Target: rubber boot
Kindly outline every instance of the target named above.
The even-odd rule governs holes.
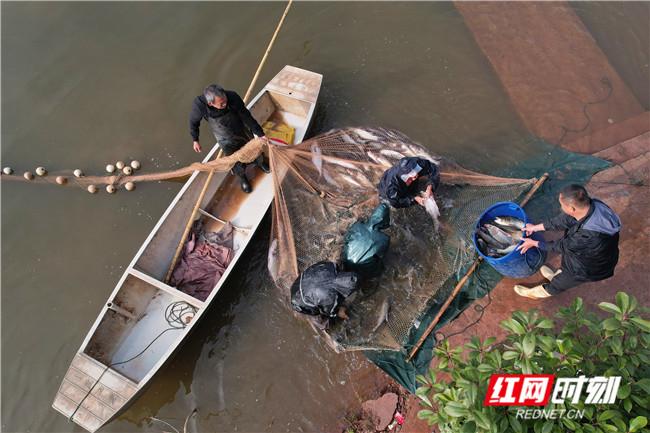
[[[541,273],[543,277],[550,281],[557,275],[562,272],[560,268],[556,271],[554,271],[550,268],[546,266],[542,266],[540,269],[540,273]]]
[[[266,173],[270,173],[270,168],[268,164],[264,162],[263,158],[259,158],[254,161],[257,166],[263,171]]]
[[[551,296],[544,288],[542,284],[532,288],[528,288],[524,286],[520,285],[515,285],[514,290],[517,294],[523,297],[534,299],[539,299],[546,298]]]
[[[238,176],[240,180],[242,191],[247,194],[251,192],[253,190],[252,189],[245,174],[238,174]]]

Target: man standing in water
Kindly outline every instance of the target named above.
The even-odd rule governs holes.
[[[193,149],[197,152],[201,152],[202,148],[199,142],[199,128],[201,119],[206,119],[210,125],[218,144],[227,157],[241,148],[252,138],[251,133],[256,137],[264,137],[265,133],[262,128],[253,117],[238,94],[233,91],[228,91],[217,85],[208,85],[202,95],[196,97],[193,101],[190,116],[190,133],[193,139]],[[231,172],[239,177],[242,189],[245,193],[250,193],[252,189],[245,174],[245,165],[240,162],[236,162]],[[259,167],[266,173],[270,171],[269,166],[264,163],[261,153],[254,162]]]
[[[539,272],[550,282],[531,288],[517,285],[513,288],[518,295],[535,299],[544,298],[555,295],[583,283],[603,280],[612,276],[619,257],[618,243],[621,221],[614,211],[601,201],[589,197],[584,187],[576,184],[565,185],[560,191],[559,200],[563,214],[537,225],[528,223],[524,228],[527,235],[537,231],[552,230],[565,230],[564,236],[555,242],[538,241],[528,238],[523,238],[523,244],[518,247],[523,255],[530,247],[538,247],[548,251],[562,253],[561,268],[556,272],[543,265]]]
[[[428,179],[425,196],[433,198],[433,193],[439,185],[440,181],[440,176],[436,164],[426,159],[415,157],[406,157],[399,160],[397,164],[384,172],[380,181],[378,189],[380,199],[385,202],[396,208],[405,208],[417,203],[423,206],[425,198],[418,196],[419,191],[416,185],[416,181],[419,177],[428,176]]]

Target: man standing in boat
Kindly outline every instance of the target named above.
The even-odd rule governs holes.
[[[201,119],[206,119],[210,125],[218,144],[227,157],[242,148],[252,137],[265,137],[263,129],[253,117],[241,98],[236,92],[225,90],[218,85],[213,84],[208,86],[202,95],[197,96],[193,101],[190,116],[190,133],[193,139],[193,149],[197,152],[201,152],[202,148],[199,142],[199,130]],[[239,177],[242,189],[246,193],[250,193],[252,189],[245,174],[245,164],[238,162],[232,167],[232,173]],[[261,154],[253,162],[266,173],[270,171],[269,166],[265,163]]]

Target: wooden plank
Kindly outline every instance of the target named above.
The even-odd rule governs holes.
[[[90,392],[92,396],[102,402],[110,410],[114,412],[120,409],[128,400],[133,394],[124,396],[110,387],[104,380],[105,378],[109,379],[106,374],[101,378],[99,383],[94,379],[82,372],[71,367],[65,377],[64,383],[69,385],[67,389],[71,386],[81,394],[79,399],[70,397],[74,401],[78,403]],[[74,392],[66,395],[74,396],[79,393]],[[115,385],[116,381],[112,381],[111,385]]]
[[[85,409],[104,422],[112,417],[123,405],[116,408],[114,408],[107,404],[102,400],[96,397],[93,393],[88,394],[88,390],[82,389],[67,381],[63,381],[59,392],[70,400],[76,406],[70,414],[74,413],[74,409],[81,404],[81,408]]]
[[[106,366],[83,353],[78,353],[75,357],[70,368],[85,375],[91,380],[92,384],[102,376],[102,383],[123,397],[127,400],[137,392],[138,388],[137,384],[126,377],[110,369],[105,372]]]
[[[273,78],[266,87],[267,89],[312,103],[316,103],[323,75],[303,70],[287,65]]]
[[[146,274],[135,269],[131,269],[129,273],[134,276],[161,290],[162,290],[199,309],[205,308],[205,303],[187,294],[156,279]]]
[[[77,424],[89,431],[93,432],[100,428],[106,421],[99,418],[84,408],[82,407],[77,408],[78,404],[72,401],[62,394],[57,394],[57,396],[52,407],[64,415],[69,418],[74,413],[72,420]]]

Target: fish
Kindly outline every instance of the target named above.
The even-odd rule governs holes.
[[[388,156],[386,157],[392,158],[398,160],[402,159],[404,156],[403,154],[393,150],[387,149],[381,149],[379,152],[383,155]]]
[[[362,139],[370,141],[378,141],[379,139],[378,137],[369,132],[365,130],[360,128],[353,129]]]
[[[380,155],[374,154],[376,153],[372,151],[368,151],[367,153],[370,159],[374,161],[376,163],[387,167],[391,167],[393,164],[390,163],[387,159]]]
[[[319,174],[318,180],[316,181],[320,183],[322,178],[323,179],[332,185],[336,185],[336,183],[326,171],[323,166],[323,158],[318,156],[312,156],[311,159]],[[318,155],[322,155],[322,152],[320,148],[317,143],[313,143],[310,148],[311,152]]]
[[[514,244],[504,249],[498,249],[495,251],[499,254],[501,254],[506,255],[513,251],[514,251],[517,246],[517,244]]]
[[[494,221],[493,221],[489,224],[491,224],[500,229],[504,231],[511,236],[512,236],[514,242],[519,242],[519,241],[523,236],[523,230],[516,229],[516,228],[512,226],[508,226],[500,224]]]
[[[378,316],[377,317],[377,321],[371,331],[371,333],[377,332],[389,319],[389,313],[392,306],[392,300],[390,297],[386,297],[380,307]]]
[[[510,245],[500,243],[492,237],[486,228],[474,228],[475,233],[490,247],[498,249],[503,249],[508,247]]]
[[[344,133],[341,135],[344,141],[348,143],[349,144],[357,144],[351,137]]]
[[[439,223],[440,213],[438,206],[435,200],[424,192],[422,192],[421,195],[424,198],[423,205],[426,211],[432,219],[434,223],[434,229],[437,231],[439,227]]]
[[[508,246],[514,243],[512,236],[506,232],[493,225],[485,223],[484,226],[488,231],[491,236],[498,242]]]
[[[525,223],[524,221],[518,218],[511,216],[498,216],[493,220],[498,224],[505,226],[513,227],[519,230],[523,230]]]
[[[342,175],[339,175],[342,179],[357,187],[362,188],[362,185],[356,181],[350,176],[344,174],[340,174]]]

